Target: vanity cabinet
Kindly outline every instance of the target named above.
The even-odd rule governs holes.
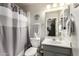
[[[56,46],[46,45],[42,45],[42,51],[44,56],[71,56],[72,54],[72,49],[70,48],[62,47]]]

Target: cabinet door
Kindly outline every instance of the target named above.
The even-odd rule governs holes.
[[[70,53],[71,49],[70,48],[66,48],[54,46],[43,45],[43,50],[48,51],[59,53],[69,55],[71,55],[71,51]]]
[[[55,56],[67,56],[67,55],[59,53],[56,53]]]
[[[51,52],[53,53],[47,51],[43,51],[45,57],[46,56],[55,56],[55,53]]]
[[[67,55],[59,53],[54,52],[44,51],[44,56],[67,56]]]

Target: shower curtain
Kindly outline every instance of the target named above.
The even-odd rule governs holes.
[[[26,43],[27,43],[27,19],[26,15],[22,9],[15,4],[13,3],[0,3],[0,56],[15,56],[19,54],[21,53],[19,52],[24,52],[24,48]]]

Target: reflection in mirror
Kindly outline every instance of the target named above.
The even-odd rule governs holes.
[[[66,7],[64,6],[64,8],[61,9],[60,7],[58,10],[57,9],[53,11],[49,11],[45,13],[45,16],[46,18],[45,19],[46,19],[46,34],[47,36],[51,36],[52,37],[52,36],[62,36],[65,37],[65,36],[68,36],[68,33],[70,37],[70,33],[71,33],[71,20],[70,20],[70,8],[69,5],[66,5]],[[53,10],[53,9],[52,9]],[[64,36],[63,35],[64,35]]]
[[[60,10],[56,11],[47,12],[45,15],[46,19],[46,35],[49,37],[58,36],[58,25],[59,27],[58,22],[59,18]]]
[[[56,18],[52,18],[54,19],[48,19],[47,22],[47,26],[48,36],[56,36],[56,30],[55,32],[56,22]]]

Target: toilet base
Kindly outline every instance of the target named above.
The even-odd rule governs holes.
[[[37,56],[37,49],[39,48],[31,47],[25,51],[25,56]]]

